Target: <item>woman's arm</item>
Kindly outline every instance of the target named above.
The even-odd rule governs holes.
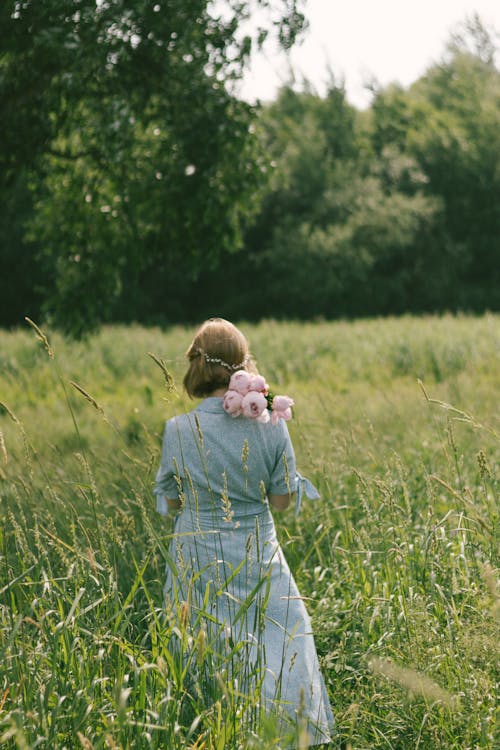
[[[296,493],[288,493],[280,495],[276,494],[269,494],[268,499],[271,506],[276,510],[281,511],[286,509],[294,499]]]
[[[180,509],[182,504],[178,496],[180,484],[180,479],[177,475],[177,468],[172,453],[171,447],[177,445],[179,439],[176,426],[176,419],[174,418],[166,422],[164,432],[160,465],[156,475],[155,485],[153,491],[157,499],[157,510],[161,515],[166,516],[170,513],[174,513]]]

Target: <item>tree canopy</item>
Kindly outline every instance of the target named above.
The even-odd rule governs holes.
[[[24,1],[3,5],[0,68],[0,124],[6,137],[0,145],[0,187],[3,209],[0,221],[0,262],[10,271],[0,277],[0,323],[17,323],[22,315],[40,315],[76,335],[107,320],[169,323],[196,320],[212,313],[237,318],[281,317],[308,318],[467,310],[500,309],[500,83],[495,36],[474,16],[451,39],[441,59],[408,89],[395,85],[373,88],[373,102],[365,112],[349,104],[342,81],[332,76],[327,94],[320,97],[307,83],[300,89],[285,85],[273,103],[253,107],[236,97],[230,83],[239,78],[252,50],[271,29],[284,46],[290,46],[305,24],[296,2],[222,3],[132,0],[49,0],[43,3]],[[246,19],[258,7],[268,12],[267,27],[246,35]]]
[[[254,46],[263,40],[265,30],[257,29],[251,37],[241,27],[256,7],[267,11],[270,25],[284,46],[291,46],[304,21],[296,2],[260,0],[248,4],[229,0],[214,5],[205,0],[22,0],[4,3],[1,10],[0,119],[3,141],[0,147],[1,189],[7,194],[29,192],[33,209],[26,223],[25,241],[33,243],[42,274],[44,309],[60,324],[77,332],[110,316],[127,280],[151,273],[168,281],[169,269],[180,265],[190,277],[214,263],[223,251],[241,247],[242,228],[255,211],[262,182],[262,159],[251,131],[252,107],[232,95],[228,83],[240,76]]]

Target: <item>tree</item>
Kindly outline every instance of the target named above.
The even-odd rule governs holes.
[[[429,244],[418,247],[422,268],[426,268],[428,284],[418,282],[417,308],[468,310],[498,309],[500,305],[500,244],[500,73],[495,64],[496,49],[493,35],[475,15],[452,36],[442,60],[428,69],[425,75],[406,91],[396,85],[377,91],[370,112],[371,141],[380,164],[388,150],[399,157],[390,160],[390,165],[405,159],[414,165],[413,172],[422,179],[399,179],[399,189],[409,196],[417,191],[440,202]],[[386,186],[390,185],[390,174],[380,173]]]
[[[207,288],[221,282],[214,273],[206,278],[211,283],[198,284],[193,296],[205,311],[217,303],[237,317],[309,318],[442,311],[500,309],[500,188],[500,121],[499,76],[488,35],[475,24],[464,36],[455,36],[441,64],[433,66],[408,91],[396,85],[377,90],[370,110],[358,113],[347,103],[342,85],[334,81],[326,98],[318,97],[307,84],[301,92],[289,86],[260,114],[259,127],[273,174],[259,214],[247,233],[245,251],[224,264],[224,293],[209,297]],[[255,285],[259,291],[258,308],[255,304]],[[250,291],[247,278],[254,280]]]
[[[4,326],[18,325],[25,315],[33,319],[39,315],[41,300],[41,287],[44,281],[40,266],[35,264],[33,256],[36,246],[28,247],[24,235],[24,226],[33,213],[32,196],[28,184],[28,178],[25,170],[21,170],[8,189],[0,190],[1,211],[0,216],[0,323]]]
[[[247,236],[247,263],[253,267],[261,292],[260,313],[265,316],[306,318],[324,316],[400,313],[423,302],[418,296],[418,287],[433,288],[423,277],[427,251],[440,211],[439,200],[422,194],[423,175],[417,163],[394,148],[370,147],[370,136],[375,130],[346,101],[343,85],[333,82],[325,99],[308,92],[297,92],[287,87],[262,116],[261,125],[276,168],[271,192],[264,199],[261,213]]]
[[[262,162],[251,127],[254,109],[231,94],[230,83],[240,76],[255,44],[265,36],[259,28],[253,38],[240,29],[256,7],[267,9],[281,44],[290,46],[305,22],[296,2],[261,0],[212,4],[204,0],[20,0],[3,4],[1,12],[2,48],[0,59],[0,127],[5,137],[0,147],[1,191],[10,191],[21,170],[28,170],[35,211],[28,221],[27,240],[35,243],[51,285],[45,288],[45,311],[61,326],[77,334],[111,316],[126,286],[128,294],[159,295],[174,266],[194,277],[201,268],[215,262],[221,252],[236,250],[241,244],[242,228],[256,208],[263,179]],[[149,291],[139,288],[146,278],[153,285]],[[140,312],[130,297],[129,306]]]
[[[416,123],[408,133],[408,147],[428,176],[427,191],[440,195],[443,201],[446,230],[451,242],[460,252],[463,260],[460,283],[461,290],[459,306],[480,311],[487,305],[499,310],[500,303],[500,72],[495,65],[492,38],[476,18],[473,23],[466,26],[465,36],[455,36],[441,64],[433,67],[411,90]]]

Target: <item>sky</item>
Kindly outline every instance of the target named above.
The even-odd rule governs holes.
[[[278,88],[289,79],[290,63],[298,81],[305,75],[320,95],[324,93],[328,67],[332,69],[336,77],[344,78],[349,103],[361,109],[369,106],[371,96],[365,84],[374,79],[383,86],[395,81],[407,87],[443,56],[446,44],[452,34],[467,17],[476,13],[486,25],[500,33],[500,0],[306,0],[305,15],[309,22],[309,28],[302,43],[292,49],[289,62],[285,56],[270,48],[256,58],[239,89],[240,96],[249,101],[269,101],[275,98]]]

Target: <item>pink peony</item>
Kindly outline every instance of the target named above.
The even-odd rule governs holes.
[[[277,395],[273,398],[272,409],[278,411],[284,411],[288,408],[294,406],[294,400],[287,396],[283,396]]]
[[[269,392],[269,387],[265,379],[262,375],[255,375],[251,377],[249,390],[258,392],[266,394]]]
[[[235,391],[244,396],[249,392],[250,388],[250,382],[252,377],[247,371],[243,370],[239,370],[231,376],[229,384],[229,391]]]
[[[276,396],[273,398],[271,420],[272,424],[276,424],[280,418],[289,421],[292,417],[291,407],[294,405],[294,400],[286,396]]]
[[[256,421],[257,421],[264,424],[268,423],[270,420],[270,416],[269,412],[267,408],[266,407],[259,417],[257,417]]]
[[[226,412],[233,417],[239,417],[242,413],[242,402],[243,396],[235,390],[229,390],[225,392],[223,403],[223,407]]]
[[[290,407],[285,410],[281,411],[273,410],[271,414],[271,420],[272,424],[276,424],[280,418],[288,422],[292,417],[292,413]]]
[[[261,393],[250,391],[243,398],[241,404],[244,416],[247,417],[256,419],[262,416],[263,413],[267,406],[267,401],[264,395]]]

